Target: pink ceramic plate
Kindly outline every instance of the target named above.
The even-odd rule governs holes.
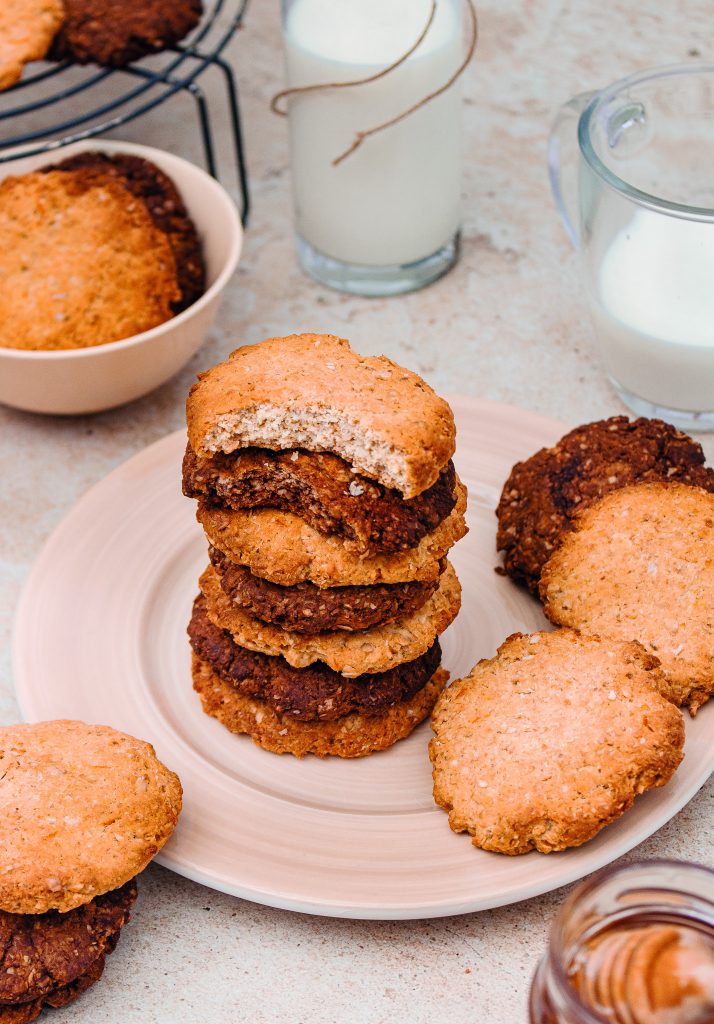
[[[583,847],[560,854],[510,858],[475,850],[466,836],[451,833],[445,813],[432,804],[427,724],[390,750],[358,761],[297,759],[266,753],[203,714],[191,686],[186,628],[198,576],[207,561],[205,540],[194,518],[194,503],[181,496],[179,472],[185,437],[178,432],[142,451],[89,491],[57,529],[36,562],[23,594],[16,624],[15,657],[17,691],[24,716],[29,720],[65,717],[109,724],[153,742],[160,757],[179,773],[185,789],[185,809],[176,832],[158,859],[166,866],[203,884],[258,902],[304,912],[355,918],[419,918],[464,913],[525,899],[572,881],[616,858],[654,832],[692,797],[714,768],[714,747],[709,740],[714,709],[708,706],[688,725],[686,759],[670,785],[638,799],[632,811]],[[463,587],[463,610],[444,638],[444,663],[454,677],[464,673],[481,657],[490,656],[509,632],[542,628],[546,623],[536,602],[496,572],[494,506],[511,465],[562,435],[563,424],[509,406],[475,399],[453,399],[458,425],[457,469],[469,487],[471,532],[451,553]]]

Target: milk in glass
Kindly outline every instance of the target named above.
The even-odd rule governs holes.
[[[396,125],[365,140],[361,147],[336,167],[331,161],[349,147],[357,133],[394,117],[446,83],[463,59],[462,0],[438,0],[435,18],[425,40],[405,64],[378,81],[357,87],[295,96],[290,99],[291,164],[297,234],[333,260],[378,267],[409,263],[428,257],[455,238],[460,223],[461,93],[459,80],[448,91]],[[289,87],[350,80],[370,76],[400,57],[417,39],[429,16],[432,0],[295,0],[286,12],[285,39]]]
[[[592,309],[608,372],[620,386],[656,405],[675,410],[693,411],[714,409],[714,225],[655,213],[642,209],[635,212],[630,222],[616,235],[603,256],[594,283]]]

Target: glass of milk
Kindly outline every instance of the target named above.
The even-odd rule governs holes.
[[[362,295],[390,295],[422,287],[444,274],[458,258],[461,178],[461,83],[459,78],[449,89],[397,123],[365,139],[359,148],[335,165],[334,161],[352,145],[356,135],[398,116],[447,83],[464,59],[463,0],[437,0],[435,16],[423,41],[403,64],[376,81],[351,87],[311,91],[288,97],[292,180],[298,255],[302,266],[311,275],[331,287]],[[432,9],[432,0],[282,0],[288,88],[349,81],[373,76],[409,51],[425,28]]]
[[[590,306],[607,374],[624,402],[639,415],[658,416],[691,431],[714,429],[714,64],[689,64],[640,72],[599,92],[578,96],[562,109],[551,136],[549,159],[551,183],[568,234],[579,250]],[[561,152],[574,147],[577,134],[577,159],[561,169]]]

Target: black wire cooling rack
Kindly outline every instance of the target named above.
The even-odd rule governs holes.
[[[206,70],[216,69],[221,73],[226,92],[233,149],[241,195],[241,218],[245,224],[249,209],[249,194],[236,83],[232,68],[221,54],[243,20],[248,0],[207,0],[205,13],[200,24],[185,41],[155,56],[119,69],[80,68],[69,62],[58,63],[27,76],[2,94],[0,110],[0,163],[57,149],[74,142],[96,137],[142,116],[179,93],[192,97],[200,128],[206,166],[212,176],[218,178],[210,105],[197,81]],[[62,103],[70,99],[75,116],[62,120]],[[99,98],[99,92],[106,93],[105,84],[114,87],[115,93],[111,98]],[[26,122],[39,119],[43,123],[28,130]]]

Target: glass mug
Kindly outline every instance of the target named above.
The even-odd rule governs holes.
[[[529,1002],[530,1024],[710,1024],[714,1018],[714,871],[693,863],[662,860],[650,860],[605,868],[577,886],[558,912],[551,928],[549,946],[534,975]]]
[[[570,239],[579,250],[586,289],[605,368],[612,383],[625,404],[640,415],[656,416],[693,431],[714,429],[714,64],[692,64],[647,70],[621,80],[598,92],[579,95],[561,109],[552,131],[549,149],[549,172],[554,198]],[[577,137],[577,160],[561,161],[561,152],[574,150]]]
[[[406,53],[424,30],[432,9],[431,0],[283,0],[283,32],[288,90],[304,89],[287,97],[296,239],[300,265],[312,276],[331,287],[361,295],[391,295],[421,287],[444,274],[458,258],[461,184],[461,79],[408,116],[364,140],[360,147],[346,155],[358,134],[395,118],[447,83],[464,57],[464,0],[438,0],[426,35],[403,64],[381,77],[378,73]],[[377,80],[344,88],[333,85],[373,77]],[[329,83],[330,88],[306,88]]]

